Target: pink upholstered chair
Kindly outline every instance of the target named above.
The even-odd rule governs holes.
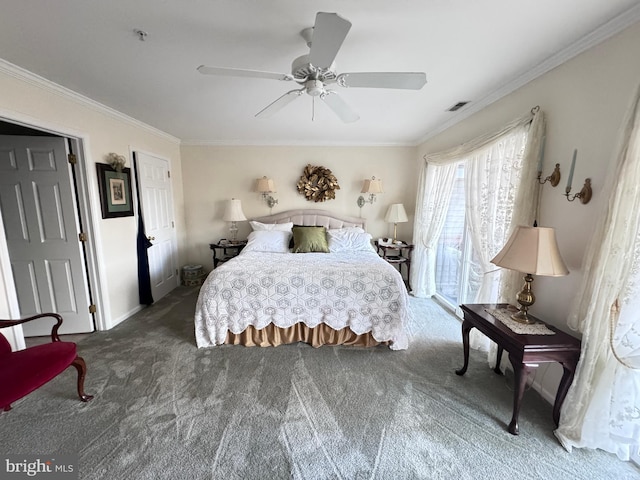
[[[8,327],[46,317],[56,318],[56,323],[52,328],[51,337],[53,342],[27,348],[13,353],[10,345],[4,336],[0,334],[0,410],[7,411],[11,409],[11,403],[25,396],[51,380],[71,365],[75,367],[78,372],[77,387],[79,397],[84,402],[90,401],[94,396],[84,394],[84,380],[86,372],[86,363],[81,357],[77,356],[75,343],[61,341],[58,335],[58,330],[64,319],[60,315],[53,313],[46,313],[19,320],[0,320],[0,328]]]

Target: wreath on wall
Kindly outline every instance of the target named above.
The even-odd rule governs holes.
[[[297,184],[297,189],[300,194],[304,195],[308,201],[321,202],[335,198],[335,191],[340,189],[337,178],[335,177],[330,169],[319,166],[315,166],[308,164],[304,169],[301,177]]]

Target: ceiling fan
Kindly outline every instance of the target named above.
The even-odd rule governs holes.
[[[314,98],[319,97],[345,123],[355,122],[360,118],[339,95],[336,91],[326,87],[334,84],[348,88],[382,88],[420,90],[426,83],[426,74],[422,72],[377,72],[337,73],[334,60],[352,24],[347,20],[335,13],[317,12],[315,26],[302,30],[301,34],[310,49],[309,54],[300,56],[293,61],[290,74],[221,67],[214,67],[202,65],[196,69],[202,74],[211,75],[262,78],[284,81],[293,81],[303,87],[289,91],[260,111],[255,116],[259,118],[269,117],[305,93]]]

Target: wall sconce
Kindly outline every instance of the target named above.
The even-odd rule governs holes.
[[[551,175],[547,176],[543,181],[541,181],[542,171],[538,171],[537,179],[540,184],[544,184],[548,181],[552,187],[556,187],[558,185],[561,178],[560,168],[560,164],[556,162],[555,168]]]
[[[274,205],[278,203],[278,200],[273,198],[270,194],[272,193],[276,193],[275,185],[273,180],[264,176],[256,180],[256,191],[261,193],[262,197],[266,202],[269,208],[273,208]]]
[[[236,244],[237,240],[237,233],[238,229],[237,224],[238,221],[246,221],[247,219],[244,214],[242,210],[241,204],[241,200],[232,198],[232,199],[228,201],[224,212],[223,219],[225,221],[231,222],[229,229],[231,234],[231,242]]]
[[[560,169],[560,164],[556,162],[555,168],[552,173],[552,174],[548,176],[542,182],[541,180],[543,168],[544,151],[546,140],[546,136],[543,136],[540,149],[537,167],[538,174],[537,179],[539,184],[544,184],[548,181],[552,187],[556,187],[558,185],[561,178]]]
[[[382,183],[380,179],[376,179],[374,175],[371,179],[365,179],[363,182],[363,187],[361,193],[369,193],[369,200],[365,200],[364,196],[359,196],[357,200],[357,204],[361,209],[365,203],[369,203],[373,204],[376,199],[377,194],[383,193]]]
[[[579,193],[569,196],[572,188],[572,182],[575,166],[577,155],[577,149],[574,149],[573,157],[570,171],[567,184],[564,195],[566,196],[568,201],[574,201],[577,197],[582,204],[587,204],[591,199],[592,195],[591,180],[590,178],[586,178],[583,186]]]
[[[126,163],[126,158],[122,155],[111,152],[106,155],[105,159],[110,166],[115,170],[120,173]]]

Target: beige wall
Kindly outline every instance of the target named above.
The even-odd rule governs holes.
[[[136,241],[137,222],[135,217],[101,219],[95,164],[103,161],[106,154],[112,151],[128,157],[127,166],[131,166],[131,151],[142,150],[170,160],[173,173],[174,200],[180,260],[184,255],[185,232],[180,153],[178,140],[67,91],[4,63],[0,63],[0,116],[83,139],[92,207],[100,249],[98,253],[102,262],[106,292],[105,297],[110,316],[104,320],[111,326],[126,318],[139,307],[138,293]]]
[[[384,191],[373,204],[366,203],[361,212],[367,220],[367,229],[375,238],[392,234],[392,228],[383,219],[390,203],[404,203],[410,222],[398,225],[398,237],[410,240],[412,235],[412,225],[417,184],[415,172],[416,149],[412,147],[289,147],[261,146],[243,147],[183,146],[181,150],[187,232],[187,258],[189,262],[201,264],[209,271],[212,267],[210,242],[229,237],[228,224],[222,220],[226,199],[241,198],[244,214],[249,219],[270,214],[269,208],[254,188],[256,179],[265,175],[273,179],[278,191],[274,196],[279,202],[273,209],[273,213],[296,208],[318,208],[360,217],[360,210],[356,203],[364,179],[373,176],[382,179]],[[342,187],[337,191],[335,200],[319,203],[309,202],[297,192],[296,185],[304,167],[309,164],[330,168]],[[249,223],[241,222],[238,238],[246,238],[250,231]]]
[[[547,123],[544,175],[549,175],[556,163],[560,163],[563,178],[556,189],[547,184],[542,189],[540,225],[554,227],[557,232],[559,247],[571,273],[568,277],[556,278],[537,277],[533,288],[538,300],[532,309],[533,313],[567,330],[566,319],[582,275],[583,257],[595,223],[600,219],[599,213],[608,199],[603,189],[606,176],[610,170],[618,136],[627,109],[640,80],[640,57],[637,53],[640,42],[640,24],[636,24],[616,36],[576,57],[419,146],[419,159],[426,153],[439,151],[493,130],[539,105],[546,115]],[[579,149],[573,184],[573,192],[579,191],[586,177],[592,178],[593,198],[589,204],[583,206],[579,201],[569,202],[563,196],[574,148]],[[548,372],[539,372],[537,381],[544,379],[546,397],[554,390],[559,379],[560,369],[555,368]]]

